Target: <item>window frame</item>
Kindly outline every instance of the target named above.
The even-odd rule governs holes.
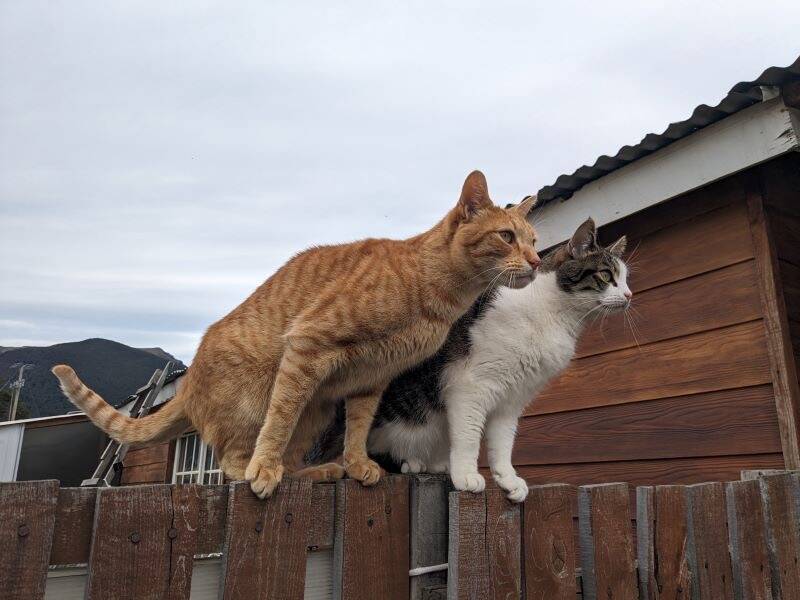
[[[224,476],[216,458],[213,448],[209,447],[200,437],[197,432],[187,432],[176,439],[171,481],[174,484],[188,484],[192,483],[210,485],[224,483]],[[191,437],[195,440],[192,451],[191,469],[184,469],[186,465],[184,448]],[[206,461],[210,456],[210,461]]]

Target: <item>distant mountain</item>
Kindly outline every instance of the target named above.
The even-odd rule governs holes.
[[[147,383],[155,370],[163,367],[168,360],[172,360],[178,369],[185,367],[182,363],[160,348],[141,349],[104,339],[94,338],[78,342],[59,344],[47,347],[0,348],[0,386],[4,380],[16,378],[16,372],[8,367],[15,363],[30,363],[36,366],[25,371],[25,383],[21,395],[21,403],[25,405],[31,417],[59,415],[76,409],[60,392],[57,381],[50,371],[52,366],[63,363],[72,366],[84,382],[110,403],[114,404],[125,398]],[[0,414],[0,420],[6,418],[6,414]]]

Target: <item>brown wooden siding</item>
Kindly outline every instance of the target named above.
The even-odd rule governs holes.
[[[737,479],[742,469],[781,468],[784,464],[767,344],[755,249],[747,203],[747,177],[753,178],[753,171],[722,181],[614,223],[601,230],[601,239],[607,244],[623,233],[629,237],[630,284],[635,294],[633,311],[596,320],[584,334],[571,367],[536,399],[521,422],[513,460],[524,477],[535,484],[556,481],[594,483],[625,480],[635,484],[689,484],[703,481]]]
[[[171,481],[172,471],[172,450],[175,442],[170,442],[141,448],[129,450],[123,461],[123,469],[121,479],[122,485],[131,485],[149,483],[167,483]]]

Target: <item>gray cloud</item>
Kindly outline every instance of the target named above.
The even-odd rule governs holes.
[[[372,236],[406,236],[431,226],[454,201],[463,178],[474,167],[486,171],[496,201],[515,200],[577,166],[685,117],[700,102],[716,102],[735,81],[752,78],[770,64],[789,64],[798,54],[796,30],[800,11],[795,2],[773,3],[769,11],[751,3],[557,3],[349,3],[345,6],[301,3],[117,3],[28,1],[0,5],[0,259],[0,345],[43,344],[101,335],[139,346],[160,345],[189,361],[204,328],[232,308],[292,254],[309,245]]]

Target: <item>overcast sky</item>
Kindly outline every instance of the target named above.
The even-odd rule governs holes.
[[[0,0],[0,345],[42,345],[102,336],[135,346],[160,346],[189,362],[205,328],[233,308],[292,254],[310,245],[373,236],[405,237],[430,227],[455,202],[464,176],[475,167],[485,171],[495,202],[514,201],[595,158],[687,117],[698,103],[716,104],[734,83],[755,78],[768,65],[789,65],[800,53],[800,2],[705,2],[353,2],[347,3],[275,2],[57,2]]]

